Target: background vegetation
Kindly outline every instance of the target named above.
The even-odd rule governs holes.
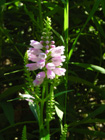
[[[105,31],[105,0],[70,0],[69,3],[69,34],[67,38],[69,42],[68,43],[68,60],[69,58],[68,67],[68,90],[73,90],[67,93],[67,98],[66,121],[69,127],[68,126],[67,140],[105,140],[105,68]],[[38,128],[37,123],[33,115],[28,106],[27,101],[17,100],[11,100],[19,97],[19,93],[24,93],[24,88],[26,83],[24,75],[24,63],[23,58],[26,50],[28,49],[30,40],[34,39],[40,41],[40,39],[42,28],[42,22],[41,18],[44,19],[48,16],[52,19],[52,26],[55,31],[53,34],[57,45],[63,45],[62,36],[66,42],[65,36],[64,23],[66,17],[64,14],[64,8],[67,1],[65,0],[42,0],[41,4],[40,6],[40,1],[32,0],[1,0],[0,3],[0,140],[16,140],[21,139],[22,131],[25,124],[27,128],[27,139],[30,140],[38,139]],[[52,140],[59,139],[60,130],[57,115],[54,124],[52,121],[51,128]],[[65,90],[65,85],[62,79],[62,81],[55,92],[58,93]],[[64,94],[57,99],[60,104],[61,109],[64,111]],[[42,7],[42,15],[41,13],[41,9]]]

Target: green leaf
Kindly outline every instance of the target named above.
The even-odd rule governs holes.
[[[50,140],[50,135],[45,128],[44,130],[43,128],[41,135],[41,139],[39,140]]]
[[[39,121],[38,113],[40,110],[39,111],[39,107],[40,106],[36,107],[36,104],[31,102],[29,102],[29,106],[33,114],[37,121]],[[38,112],[37,113],[37,111],[38,111]]]
[[[0,95],[0,101],[4,99],[13,94],[22,89],[23,86],[24,88],[24,84],[15,86],[9,88]]]
[[[78,35],[75,40],[70,51],[69,50],[69,55],[68,59],[70,60],[71,57],[73,53],[74,49],[75,46],[80,36],[87,24],[93,16],[97,9],[101,1],[102,0],[96,0],[92,9],[84,25],[83,26],[83,27]]]
[[[92,83],[88,81],[78,77],[74,76],[69,76],[69,80],[73,82],[78,83],[84,84],[92,88],[98,93],[100,93],[103,97],[104,99],[105,97],[105,91],[101,89],[97,86],[96,86]]]
[[[63,118],[63,114],[64,114],[62,110],[57,106],[55,104],[55,109],[57,114],[61,121]]]
[[[71,62],[71,64],[75,64],[76,65],[84,68],[89,70],[96,71],[101,72],[99,73],[105,74],[105,69],[101,67],[96,65],[83,63],[75,62]]]
[[[105,0],[101,0],[102,7],[104,15],[105,17]]]
[[[72,132],[81,133],[79,134],[83,134],[87,135],[85,134],[98,137],[103,138],[105,138],[105,133],[104,132],[96,131],[92,131],[87,129],[83,129],[79,128],[80,129],[75,128],[70,130]]]
[[[101,35],[105,38],[105,33],[102,27],[98,22],[96,18],[93,16],[93,19],[96,26]]]
[[[26,129],[26,125],[24,125],[22,133],[22,137],[21,140],[27,140],[27,139],[26,132],[27,134]]]
[[[63,91],[55,94],[54,97],[57,97],[68,92],[74,91],[72,90],[66,90],[68,91]]]
[[[101,105],[101,106],[91,113],[89,114],[87,118],[85,118],[85,120],[96,117],[98,115],[102,113],[105,109],[105,105]]]
[[[63,37],[56,31],[52,28],[52,31],[56,34],[59,39],[60,37],[60,39],[62,42],[64,46],[65,44]]]
[[[0,102],[0,106],[1,106],[4,112],[4,113],[8,120],[11,125],[14,124],[14,110],[12,104],[9,102],[2,101],[4,102]]]

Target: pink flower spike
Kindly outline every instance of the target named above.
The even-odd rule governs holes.
[[[45,60],[42,60],[41,58],[41,60],[37,62],[37,67],[41,69],[45,66]]]
[[[47,63],[46,66],[46,68],[51,70],[54,69],[55,69],[55,65],[52,63]]]
[[[52,71],[48,69],[47,72],[47,78],[50,79],[54,79],[55,77],[55,73]]]
[[[41,43],[37,41],[33,40],[31,40],[30,43],[30,45],[36,49],[42,49],[43,47]]]
[[[34,71],[32,70],[37,70],[38,68],[36,63],[29,63],[31,64],[27,64],[26,67],[29,69],[27,70]]]
[[[53,71],[56,75],[61,76],[65,75],[66,69],[64,68],[55,68]]]

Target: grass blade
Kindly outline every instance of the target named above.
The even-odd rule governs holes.
[[[69,53],[68,59],[70,60],[71,57],[73,53],[74,49],[75,46],[78,40],[78,39],[83,31],[87,24],[93,16],[97,9],[101,1],[100,0],[96,0],[94,5],[85,23],[83,26],[83,27],[78,35],[75,40]]]

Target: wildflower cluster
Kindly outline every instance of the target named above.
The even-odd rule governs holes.
[[[55,45],[55,41],[52,40],[53,38],[50,31],[48,31],[48,28],[45,28],[43,34],[42,32],[43,36],[41,38],[42,40],[40,42],[33,40],[30,41],[30,45],[33,46],[27,51],[28,57],[28,61],[29,59],[32,63],[27,64],[26,67],[29,69],[27,70],[33,71],[38,69],[43,70],[36,75],[36,79],[33,82],[35,86],[39,85],[43,83],[45,77],[47,77],[49,79],[54,79],[56,75],[61,76],[65,75],[66,69],[60,67],[64,64],[61,63],[65,61],[64,50],[64,46],[60,46],[56,47]]]

